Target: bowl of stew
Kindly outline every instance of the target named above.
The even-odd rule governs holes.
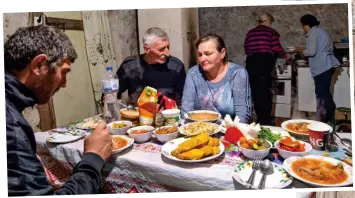
[[[178,137],[179,133],[179,129],[178,126],[172,125],[174,126],[165,126],[158,128],[154,131],[154,133],[156,137],[159,142],[164,143],[174,139]]]
[[[135,142],[141,143],[144,142],[148,141],[151,137],[153,132],[155,129],[154,127],[150,126],[136,126],[138,127],[129,128],[127,132],[129,136],[135,140]]]

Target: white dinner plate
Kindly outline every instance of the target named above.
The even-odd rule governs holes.
[[[179,127],[179,133],[186,136],[194,136],[199,134],[193,134],[193,135],[186,133],[184,129],[190,125],[194,123],[197,123],[195,122],[191,122],[193,123],[188,123]],[[207,122],[207,123],[216,127],[216,130],[208,132],[210,133],[207,133],[211,136],[215,134],[216,134],[221,131],[221,127],[218,125],[214,123]]]
[[[221,114],[217,112],[209,110],[195,110],[184,114],[184,118],[192,121],[198,121],[200,120],[191,119],[189,116],[189,114],[194,113],[209,113],[216,114],[219,116],[215,119],[209,120],[203,120],[203,122],[215,122],[221,118]]]
[[[86,132],[85,130],[77,129],[72,129],[76,131],[69,133],[71,132],[65,132],[55,133],[51,135],[47,138],[47,141],[53,143],[66,143],[76,141],[86,136]]]
[[[187,162],[191,163],[202,162],[214,159],[222,155],[225,149],[223,143],[219,142],[219,145],[220,153],[217,154],[212,156],[207,157],[202,159],[196,160],[182,160],[177,158],[172,155],[171,154],[172,151],[178,147],[178,145],[184,142],[189,139],[191,138],[189,137],[181,137],[183,138],[179,138],[169,141],[162,146],[162,155],[172,160],[182,162]]]
[[[308,156],[301,157],[297,156],[293,156],[287,159],[283,162],[283,166],[286,171],[295,178],[304,182],[312,186],[321,187],[334,187],[347,186],[353,183],[353,172],[352,167],[343,162],[340,161],[333,158],[321,156],[311,155],[306,155]],[[324,160],[331,163],[335,165],[341,162],[344,168],[344,169],[348,175],[348,176],[347,180],[341,183],[335,184],[321,184],[306,180],[299,176],[293,171],[291,167],[293,162],[297,160],[303,158],[316,159],[320,160]]]
[[[274,166],[274,173],[266,176],[265,185],[265,189],[280,189],[284,188],[288,186],[292,183],[293,179],[283,168],[281,165],[278,165],[274,163],[271,164]],[[252,172],[252,167],[253,161],[246,161],[239,164],[235,167],[233,177],[236,181],[242,185],[246,184]],[[256,171],[254,181],[252,188],[256,190],[258,186],[262,177],[262,173],[260,171]]]

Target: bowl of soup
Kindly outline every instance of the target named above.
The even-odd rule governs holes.
[[[130,128],[127,132],[129,136],[135,140],[135,142],[140,143],[148,141],[151,137],[153,132],[155,129],[154,127],[150,126],[138,126],[136,127]]]
[[[134,139],[126,136],[124,135],[112,135],[112,144],[113,142],[112,154],[116,154],[121,152],[132,145],[134,141]]]
[[[221,114],[217,112],[208,110],[194,110],[196,111],[191,111],[185,114],[184,117],[190,120],[195,121],[210,122],[214,122],[221,118]]]

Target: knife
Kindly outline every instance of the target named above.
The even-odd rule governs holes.
[[[346,148],[343,148],[344,151],[346,152],[344,153],[352,157],[352,152]]]

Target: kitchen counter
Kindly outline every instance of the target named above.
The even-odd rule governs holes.
[[[301,66],[297,65],[298,67],[305,68],[309,68],[310,67],[309,64],[305,64],[307,65],[303,65]],[[346,64],[346,63],[342,64],[341,63],[340,67],[349,67],[349,63]]]
[[[315,92],[314,81],[309,70],[309,67],[300,67],[297,69],[298,77],[297,83],[298,91],[298,103],[299,111],[310,112],[316,112],[316,99]],[[331,90],[333,91],[333,97],[337,107],[342,107],[351,108],[350,97],[350,67],[338,67],[333,77],[333,81]]]

